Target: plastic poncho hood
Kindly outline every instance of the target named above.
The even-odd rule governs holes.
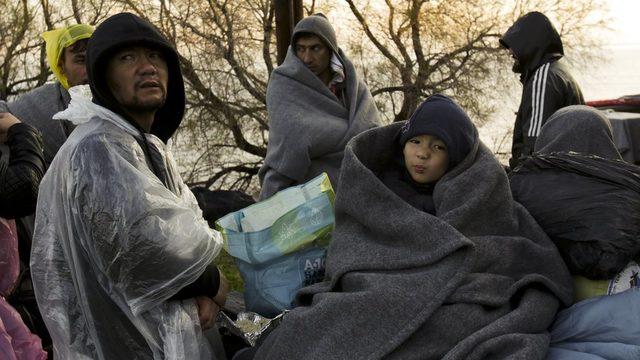
[[[64,51],[64,49],[76,43],[77,41],[90,38],[94,30],[92,26],[84,24],[76,24],[62,28],[44,32],[42,36],[46,44],[46,52],[47,60],[51,69],[55,76],[65,89],[69,88],[68,78],[63,73],[62,69],[59,64],[60,59]]]
[[[559,34],[548,18],[543,14],[539,12],[530,12],[518,19],[505,33],[499,40],[500,44],[504,47],[513,51],[520,65],[520,70],[515,72],[521,72],[524,80],[528,79],[531,74],[541,65],[553,59],[560,59],[564,54],[563,45]]]
[[[178,54],[174,48],[158,30],[150,23],[130,13],[121,13],[112,16],[99,25],[90,40],[87,50],[87,71],[94,102],[118,114],[137,127],[136,123],[126,115],[126,113],[117,101],[107,85],[106,72],[108,62],[114,53],[128,46],[148,46],[161,51],[167,63],[169,76],[166,99],[164,104],[157,112],[150,132],[166,142],[174,133],[180,125],[185,109],[185,94]]]

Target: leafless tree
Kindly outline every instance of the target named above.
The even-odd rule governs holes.
[[[113,1],[103,0],[91,0],[79,2],[75,0],[67,0],[52,2],[48,0],[31,1],[27,0],[0,0],[0,7],[2,11],[0,18],[0,99],[9,100],[20,94],[42,85],[51,79],[51,72],[47,63],[44,42],[41,36],[41,32],[74,23],[80,23],[95,24],[105,18],[108,14],[118,11]]]
[[[265,101],[267,84],[275,63],[275,17],[273,0],[60,0],[0,0],[3,13],[0,18],[0,98],[5,99],[40,85],[50,78],[40,33],[63,24],[82,22],[96,25],[108,15],[124,10],[134,12],[157,26],[178,49],[187,89],[187,111],[183,125],[175,138],[174,148],[182,172],[188,183],[217,188],[233,188],[252,191],[256,188],[255,176],[266,154],[269,125]],[[364,76],[380,109],[389,121],[406,119],[423,98],[434,93],[443,92],[455,97],[481,124],[497,104],[495,100],[516,89],[512,88],[516,78],[510,71],[509,57],[498,48],[498,38],[518,16],[535,9],[547,13],[561,33],[571,59],[578,63],[592,53],[598,40],[589,36],[591,29],[603,26],[605,19],[591,16],[594,10],[604,8],[603,0],[518,0],[514,1],[458,0],[305,0],[304,7],[306,15],[320,11],[328,15],[341,36],[339,42]]]
[[[504,63],[511,61],[498,46],[498,38],[518,17],[529,11],[540,10],[551,16],[569,49],[585,54],[592,53],[597,40],[587,36],[588,30],[598,26],[604,26],[604,19],[589,20],[593,12],[602,8],[602,2],[596,0],[574,1],[552,0],[489,1],[473,0],[386,0],[375,2],[364,0],[345,0],[365,37],[352,37],[352,51],[362,62],[361,67],[368,69],[366,75],[378,104],[391,121],[406,120],[415,109],[420,100],[433,93],[446,93],[453,96],[481,123],[492,113],[496,104],[492,99],[499,98],[500,94],[510,90],[509,81],[505,81],[510,66]]]
[[[0,7],[3,13],[0,17],[0,99],[4,100],[45,83],[48,75],[44,51],[41,47],[41,41],[38,37],[34,23],[36,19],[36,12],[33,5],[27,0],[15,1],[0,0]]]
[[[204,2],[160,0],[160,7],[141,7],[138,1],[123,1],[132,11],[156,24],[160,29],[178,47],[188,94],[188,113],[183,130],[178,137],[177,142],[193,161],[187,165],[186,179],[190,184],[212,185],[217,182],[226,186],[247,189],[251,184],[266,153],[266,137],[268,126],[266,111],[266,88],[269,76],[274,67],[274,8],[271,0],[253,0],[230,1],[212,0]]]

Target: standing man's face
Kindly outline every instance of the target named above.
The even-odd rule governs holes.
[[[77,42],[65,48],[64,49],[64,54],[61,58],[59,64],[62,73],[68,80],[69,87],[80,85],[88,84],[88,79],[85,62],[86,40],[82,45]]]
[[[312,72],[323,80],[328,76],[330,81],[331,70],[330,67],[330,61],[332,54],[332,50],[324,44],[322,40],[317,36],[311,35],[298,38],[295,45],[295,53],[297,56]]]
[[[522,72],[521,65],[518,58],[514,52],[510,47],[508,50],[510,55],[514,62],[512,69],[512,71],[516,73],[520,73]]]
[[[112,93],[119,104],[128,111],[133,113],[155,111],[162,107],[166,99],[168,82],[168,69],[167,64],[161,52],[157,50],[144,47],[128,47],[114,54],[108,62],[106,76],[108,85]]]

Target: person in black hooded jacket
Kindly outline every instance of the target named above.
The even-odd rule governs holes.
[[[520,105],[515,120],[510,167],[515,168],[523,158],[531,154],[541,128],[550,116],[557,110],[563,107],[571,105],[584,104],[584,99],[580,88],[561,59],[564,55],[563,45],[560,36],[548,18],[540,12],[530,12],[518,19],[504,34],[499,41],[501,46],[509,50],[514,61],[513,71],[520,74],[520,80],[523,85],[523,90]]]
[[[227,289],[226,282],[212,262],[222,247],[221,235],[207,226],[194,196],[178,174],[167,143],[181,122],[185,106],[185,93],[177,52],[152,24],[132,14],[122,13],[107,18],[95,31],[87,47],[87,62],[91,99],[82,94],[83,89],[73,89],[70,106],[60,115],[79,124],[59,151],[41,183],[31,258],[32,274],[37,301],[53,340],[56,359],[94,358],[107,359],[211,359],[211,350],[201,331],[212,326],[217,312],[225,301]]]

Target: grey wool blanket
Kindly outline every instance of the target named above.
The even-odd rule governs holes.
[[[327,173],[334,187],[336,187],[345,146],[352,137],[364,131],[380,124],[378,112],[374,101],[367,87],[357,74],[354,67],[341,50],[338,55],[344,65],[346,88],[346,107],[314,73],[305,66],[290,47],[284,63],[272,72],[267,91],[267,105],[270,129],[267,155],[259,174],[262,186],[261,199],[265,198],[280,190],[277,180],[283,176],[299,184],[310,180],[323,172]]]
[[[437,216],[419,211],[398,197],[376,177],[392,161],[394,140],[403,123],[396,123],[366,132],[351,140],[346,149],[335,206],[336,224],[326,263],[327,281],[300,290],[297,300],[301,305],[286,315],[281,325],[265,339],[257,354],[258,359],[486,359],[543,359],[548,351],[549,336],[547,330],[561,304],[571,302],[571,278],[556,248],[526,210],[512,199],[506,174],[491,152],[478,140],[477,131],[471,153],[436,184],[433,195]]]
[[[48,166],[60,147],[66,140],[73,127],[68,121],[52,120],[53,115],[67,108],[70,101],[69,93],[64,89],[60,83],[56,82],[54,83],[48,83],[18,97],[16,101],[8,103],[0,101],[0,112],[4,111],[8,111],[22,121],[40,130],[43,136],[45,161]]]

